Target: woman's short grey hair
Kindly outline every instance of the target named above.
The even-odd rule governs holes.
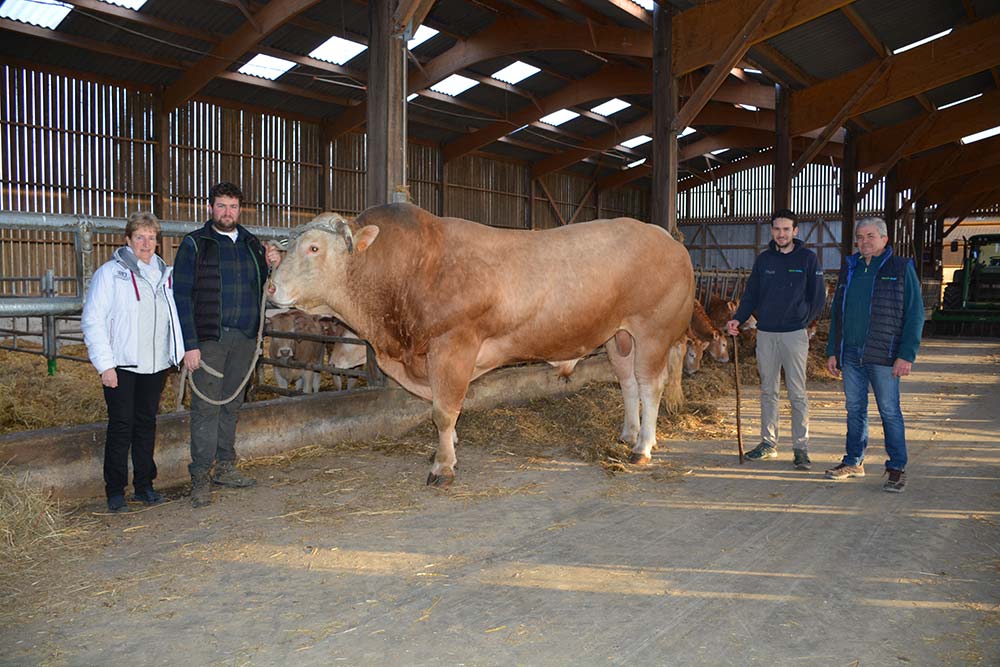
[[[159,238],[161,229],[158,219],[153,213],[145,211],[136,211],[129,215],[125,229],[125,236],[130,239],[132,235],[138,228],[150,228],[154,230]]]
[[[872,217],[863,219],[856,223],[855,232],[856,237],[859,230],[864,227],[876,227],[880,235],[884,237],[887,236],[887,227],[885,222],[883,219],[876,217]]]

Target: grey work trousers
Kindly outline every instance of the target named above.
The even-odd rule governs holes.
[[[761,440],[777,447],[779,439],[778,423],[779,409],[779,397],[781,370],[784,369],[786,389],[791,406],[792,424],[792,449],[807,450],[809,437],[808,424],[808,400],[806,388],[806,371],[809,343],[807,329],[788,332],[774,332],[758,331],[756,346],[757,363],[760,376],[761,410]]]
[[[233,400],[222,406],[212,405],[192,393],[190,418],[191,436],[191,462],[188,470],[193,477],[208,473],[215,461],[236,461],[235,436],[239,410],[245,398],[242,390]],[[255,351],[256,340],[235,329],[223,328],[220,341],[203,341],[199,343],[203,361],[223,374],[224,378],[218,378],[199,368],[192,377],[199,390],[209,398],[220,400],[232,394],[246,376]]]

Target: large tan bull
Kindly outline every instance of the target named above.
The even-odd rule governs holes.
[[[634,463],[647,463],[656,440],[656,422],[670,356],[677,362],[671,381],[679,386],[683,338],[692,314],[693,272],[687,250],[659,227],[624,218],[575,224],[546,231],[504,230],[454,218],[441,218],[407,203],[369,208],[351,223],[330,212],[295,231],[286,256],[273,275],[270,293],[274,303],[338,317],[372,345],[380,367],[409,391],[431,401],[440,440],[427,483],[445,487],[454,479],[456,424],[470,382],[490,370],[517,361],[571,362],[604,344],[623,391],[625,414],[621,440],[632,445]]]

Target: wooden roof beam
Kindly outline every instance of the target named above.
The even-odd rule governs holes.
[[[981,193],[991,191],[996,188],[1000,182],[1000,166],[996,166],[983,170],[973,175],[967,175],[955,177],[940,181],[929,188],[926,193],[926,198],[931,201],[942,201],[956,193]]]
[[[316,4],[320,0],[273,0],[253,15],[256,28],[250,20],[214,47],[211,53],[186,70],[181,77],[166,88],[163,97],[165,110],[169,111],[184,103],[200,90],[217,75],[224,71],[247,51],[256,45],[259,41],[298,14]]]
[[[1000,90],[994,90],[976,99],[939,112],[927,131],[905,151],[904,157],[959,140],[965,136],[1000,125]],[[858,168],[868,169],[885,160],[925,119],[926,115],[896,125],[881,129],[863,136],[858,140]]]
[[[1000,14],[970,25],[958,28],[946,37],[891,57],[889,70],[878,84],[872,87],[855,105],[851,115],[858,115],[985,70],[1000,64],[1000,41],[995,37],[1000,31]],[[885,61],[870,63],[862,67],[792,94],[791,132],[800,135],[829,124],[833,116],[832,109],[841,109],[860,87]]]
[[[532,170],[533,177],[537,178],[549,173],[563,169],[594,154],[609,150],[620,144],[621,141],[653,131],[653,118],[650,114],[608,133],[588,140],[579,148],[570,149],[535,164]],[[710,102],[693,121],[693,125],[728,125],[765,130],[773,132],[774,126],[774,112],[766,111],[750,112],[738,109],[728,104]]]
[[[763,0],[750,16],[745,24],[724,51],[694,92],[687,100],[672,121],[672,130],[679,131],[687,127],[716,92],[729,75],[731,70],[743,57],[750,48],[752,39],[756,38],[761,26],[777,2],[777,0]]]
[[[856,195],[856,200],[861,201],[875,186],[899,161],[904,155],[909,153],[912,148],[928,131],[938,116],[936,111],[927,115],[920,123],[904,140],[897,148],[890,157],[883,161],[867,182]]]
[[[588,77],[563,88],[549,96],[538,101],[539,107],[527,107],[510,115],[508,119],[493,124],[477,132],[452,141],[444,146],[443,159],[448,162],[467,153],[483,147],[523,125],[531,123],[548,114],[584,101],[606,96],[630,94],[648,91],[650,83],[648,73],[637,69],[618,66],[608,66]]]
[[[844,103],[801,157],[801,161],[794,164],[792,171],[792,179],[803,170],[805,164],[811,161],[841,127],[851,115],[859,100],[885,75],[889,68],[891,60],[886,59],[876,68],[870,72],[867,78],[860,86]]]
[[[901,187],[915,189],[922,183],[934,183],[946,176],[974,173],[986,167],[1000,164],[1000,135],[967,145],[955,143],[944,150],[927,155],[917,155],[898,164],[896,175]],[[948,171],[939,173],[942,164],[949,164]]]

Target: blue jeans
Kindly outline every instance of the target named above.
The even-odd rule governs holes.
[[[889,458],[885,464],[886,468],[903,471],[907,462],[907,454],[905,436],[905,425],[900,406],[899,379],[892,376],[892,367],[872,364],[861,364],[861,349],[845,346],[841,361],[844,391],[846,399],[847,419],[846,454],[841,461],[847,465],[856,466],[862,463],[869,443],[868,422],[868,387],[872,386],[883,427],[885,448]]]

